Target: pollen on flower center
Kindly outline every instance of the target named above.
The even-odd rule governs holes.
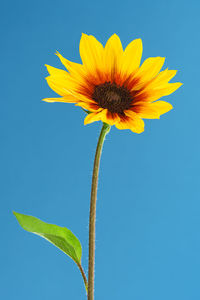
[[[114,113],[123,114],[124,110],[125,110],[129,109],[133,100],[133,99],[130,93],[127,88],[123,86],[118,86],[116,83],[106,82],[105,83],[95,86],[94,91],[92,97],[99,106],[103,108],[107,108],[110,112]]]

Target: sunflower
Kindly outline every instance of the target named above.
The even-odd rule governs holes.
[[[82,60],[82,64],[72,62],[64,58],[60,53],[56,53],[59,58],[68,71],[59,69],[46,65],[48,71],[50,75],[46,79],[49,85],[61,98],[47,98],[42,100],[49,102],[57,102],[74,103],[88,112],[87,116],[85,117],[84,124],[88,124],[99,120],[110,125],[114,125],[119,129],[129,129],[136,133],[140,133],[144,131],[144,123],[143,119],[158,119],[163,114],[172,109],[172,105],[167,102],[157,100],[172,93],[182,85],[181,83],[168,83],[175,75],[177,71],[166,69],[160,72],[165,60],[163,57],[151,57],[145,60],[141,66],[140,65],[142,54],[142,43],[141,39],[134,39],[124,50],[119,37],[115,34],[110,37],[106,43],[105,47],[91,35],[82,34],[80,42],[80,55]]]

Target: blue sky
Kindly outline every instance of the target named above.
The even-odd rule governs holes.
[[[124,46],[136,38],[142,38],[144,47],[143,60],[151,56],[166,56],[165,67],[179,70],[175,80],[185,83],[178,91],[164,99],[173,104],[174,109],[157,120],[147,120],[145,132],[139,136],[129,131],[119,131],[113,127],[106,140],[102,158],[98,194],[97,223],[95,299],[180,300],[200,300],[200,194],[199,190],[200,174],[199,169],[200,165],[199,112],[200,107],[199,70],[199,51],[200,46],[199,31],[200,22],[199,15],[200,5],[198,0],[138,1],[61,1],[2,1],[0,16],[1,48],[1,106],[0,113],[1,157],[0,180],[1,216],[0,220],[1,230],[1,297],[8,300],[15,299],[25,300],[84,299],[84,287],[78,270],[72,261],[57,249],[45,241],[22,230],[12,214],[12,210],[36,216],[47,222],[68,227],[80,240],[83,246],[83,267],[87,270],[88,219],[90,188],[94,153],[101,124],[99,122],[84,126],[83,122],[85,114],[81,109],[69,104],[50,104],[41,102],[42,98],[56,96],[44,81],[47,74],[44,64],[62,67],[58,59],[53,53],[57,50],[70,60],[80,62],[79,51],[79,42],[82,32],[94,35],[104,44],[111,34],[115,33],[119,35]]]

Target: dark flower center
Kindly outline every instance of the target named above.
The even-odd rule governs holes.
[[[124,110],[128,110],[131,106],[133,99],[130,92],[129,92],[127,88],[123,86],[119,86],[115,83],[105,82],[104,84],[96,85],[92,97],[95,102],[98,103],[99,106],[103,108],[107,108],[110,112],[114,113],[123,114]]]

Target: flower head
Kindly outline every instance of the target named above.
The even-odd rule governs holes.
[[[129,129],[136,133],[140,133],[144,131],[144,121],[141,119],[156,119],[173,108],[167,101],[156,101],[164,96],[171,94],[183,84],[179,83],[168,83],[175,75],[177,71],[166,69],[160,72],[165,60],[163,57],[152,57],[145,60],[141,66],[140,65],[142,54],[142,43],[141,39],[134,40],[123,50],[121,42],[119,38],[116,34],[112,35],[108,40],[105,47],[91,35],[82,34],[80,45],[80,55],[82,60],[82,64],[75,63],[65,59],[60,53],[56,53],[59,58],[68,71],[61,70],[47,65],[46,66],[50,75],[46,78],[49,85],[61,98],[47,98],[42,100],[49,102],[59,102],[74,103],[89,112],[84,121],[84,125],[100,120],[110,125],[114,125],[119,129]]]

